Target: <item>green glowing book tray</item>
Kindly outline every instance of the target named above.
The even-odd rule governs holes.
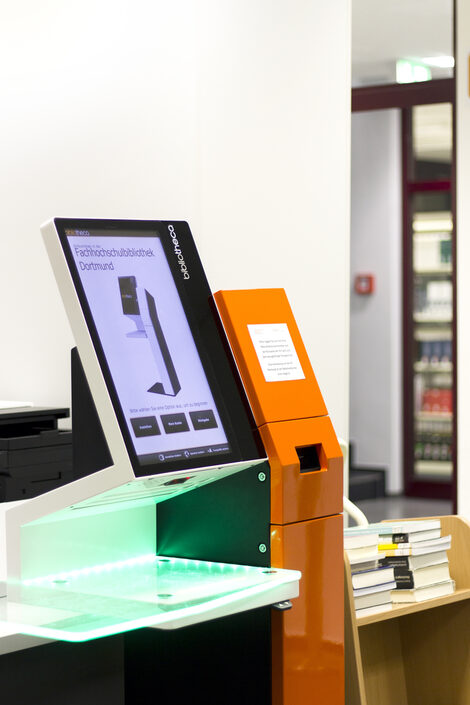
[[[0,620],[19,633],[52,639],[77,642],[106,636],[143,627],[154,627],[172,629],[291,599],[298,596],[299,571],[262,568],[155,556],[149,555],[121,562],[8,584],[8,596],[0,599]]]

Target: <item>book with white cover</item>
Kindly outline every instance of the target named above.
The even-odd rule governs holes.
[[[385,591],[386,590],[394,590],[397,586],[396,581],[392,579],[392,580],[386,583],[382,584],[373,585],[361,588],[353,589],[353,593],[354,597],[357,597],[363,595],[376,593]]]
[[[372,523],[365,526],[356,526],[345,529],[345,534],[347,533],[352,535],[357,534],[375,532],[379,534],[412,533],[428,530],[437,529],[441,529],[441,523],[440,519],[427,519],[414,521],[408,520]]]
[[[369,560],[358,561],[354,562],[354,563],[350,561],[350,566],[351,574],[355,574],[355,573],[374,570],[382,566],[379,566],[379,561],[378,557],[379,555],[377,552],[376,557]]]
[[[383,566],[404,568],[410,570],[416,570],[431,565],[448,562],[447,550],[439,550],[418,555],[406,556],[387,556],[380,559],[380,565]]]
[[[350,551],[346,551],[349,561],[351,565],[351,571],[354,572],[356,568],[355,567],[356,565],[361,566],[361,570],[362,569],[373,562],[377,562],[381,558],[385,557],[385,553],[376,550],[373,554],[364,556],[358,555],[350,555]]]
[[[366,570],[354,573],[351,576],[353,589],[357,589],[389,582],[394,580],[394,568],[391,566],[385,566],[370,570]]]
[[[383,548],[386,546],[394,546],[398,548],[408,548],[415,547],[420,550],[426,548],[436,546],[443,546],[451,540],[450,536],[444,536],[431,539],[425,541],[413,542],[396,542],[388,543],[380,536],[378,547],[379,545],[379,550],[387,550]]]
[[[391,598],[393,603],[421,602],[430,599],[452,594],[455,590],[455,582],[452,580],[446,580],[446,581],[432,585],[408,590],[398,589],[391,591]]]
[[[360,548],[366,546],[377,546],[379,538],[378,534],[376,533],[368,533],[352,535],[344,534],[344,549],[346,550]]]
[[[394,568],[394,577],[397,584],[397,588],[402,589],[409,589],[427,586],[442,582],[451,579],[448,562],[444,562],[439,564],[427,566],[412,571],[401,568]]]
[[[350,561],[350,562],[371,560],[377,557],[378,550],[377,543],[373,544],[374,545],[363,546],[356,548],[349,549],[345,549]]]
[[[386,611],[391,610],[393,605],[391,601],[386,603],[369,607],[361,608],[355,610],[356,618],[364,617],[362,616],[368,616],[380,613]]]
[[[380,534],[380,543],[392,542],[395,543],[419,543],[430,540],[439,538],[441,535],[441,529],[439,528],[421,531],[393,533],[385,534]]]
[[[451,535],[430,541],[407,545],[405,544],[394,547],[386,548],[387,544],[380,546],[379,544],[379,550],[384,552],[384,556],[400,556],[398,555],[411,556],[446,550],[444,551],[450,550],[451,544]]]
[[[383,604],[391,601],[392,590],[387,589],[376,592],[357,596],[353,597],[354,601],[355,609],[360,609],[366,607],[374,606],[379,604]]]

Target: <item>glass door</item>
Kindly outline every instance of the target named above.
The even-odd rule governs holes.
[[[454,469],[455,368],[454,285],[453,257],[454,247],[454,226],[452,192],[453,181],[452,103],[415,106],[405,111],[404,120],[405,147],[404,156],[404,199],[405,225],[404,229],[405,283],[405,358],[404,371],[405,393],[405,489],[407,495],[451,498]]]

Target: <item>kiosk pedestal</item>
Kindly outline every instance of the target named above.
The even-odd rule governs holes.
[[[220,291],[214,296],[267,453],[271,470],[271,560],[273,566],[301,569],[300,595],[288,613],[272,613],[272,657],[273,703],[277,705],[339,705],[344,703],[344,644],[342,552],[342,454],[287,298],[283,289],[266,290]]]

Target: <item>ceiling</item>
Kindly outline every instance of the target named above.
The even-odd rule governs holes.
[[[369,84],[395,82],[395,63],[397,59],[414,59],[442,55],[453,55],[453,0],[352,0],[352,78],[353,86]],[[433,69],[433,78],[439,78],[451,75],[449,69]]]

